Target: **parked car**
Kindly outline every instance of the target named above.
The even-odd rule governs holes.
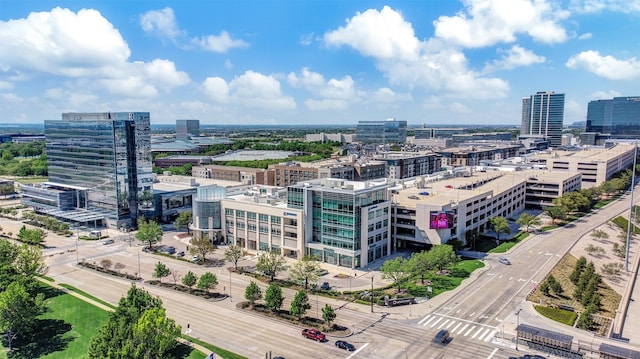
[[[167,253],[170,254],[174,254],[176,251],[175,247],[171,246],[167,248]]]
[[[320,342],[324,342],[325,340],[325,335],[321,332],[315,329],[306,329],[302,330],[302,336],[303,336],[309,339],[315,340]]]
[[[185,256],[185,252],[183,251],[179,252],[175,255],[179,257],[183,257]]]
[[[327,282],[323,282],[318,288],[321,290],[330,290],[331,288],[330,284]]]
[[[108,239],[104,241],[103,242],[102,244],[104,245],[107,245],[115,243],[116,242],[112,239]]]
[[[199,261],[199,257],[198,255],[194,255],[192,258],[193,263],[194,262],[198,262]]]
[[[503,257],[499,257],[499,259],[498,259],[500,263],[502,263],[506,265],[510,265],[511,264],[510,262],[507,258]]]
[[[355,350],[355,346],[350,343],[349,343],[345,341],[339,340],[335,342],[335,346],[341,349],[343,349],[349,351],[353,351]]]

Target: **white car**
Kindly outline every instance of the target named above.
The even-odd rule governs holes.
[[[510,265],[511,264],[510,262],[507,258],[503,257],[499,257],[499,259],[498,259],[500,263],[502,263],[506,265]]]

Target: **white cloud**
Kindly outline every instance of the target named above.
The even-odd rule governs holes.
[[[608,11],[628,13],[636,13],[640,12],[640,0],[571,0],[570,5],[570,10],[580,13],[592,13],[604,11]]]
[[[0,80],[0,90],[9,90],[13,88],[14,87],[13,83],[6,81],[4,81]]]
[[[230,48],[241,48],[248,47],[248,43],[242,40],[232,39],[227,31],[221,31],[220,35],[209,35],[204,37],[192,39],[192,43],[202,48],[207,51],[210,51],[219,53],[223,53],[227,52]]]
[[[458,113],[467,114],[472,112],[472,110],[470,108],[463,104],[459,102],[452,102],[449,107],[451,111]]]
[[[173,41],[182,34],[177,25],[173,9],[167,7],[161,10],[155,10],[149,11],[140,16],[140,24],[144,32],[154,33],[167,38]]]
[[[592,33],[585,33],[578,36],[579,41],[580,40],[584,40],[591,39],[592,37]]]
[[[610,55],[602,56],[598,51],[592,50],[588,50],[573,56],[567,61],[566,66],[571,69],[584,69],[606,79],[613,80],[631,80],[636,78],[640,78],[640,61],[634,57],[624,60],[619,60]]]
[[[620,97],[621,93],[617,91],[613,90],[604,91],[600,90],[592,93],[588,95],[588,99],[590,100],[607,99],[611,99],[615,97]]]
[[[26,19],[10,20],[6,22],[0,21],[0,67],[18,71],[22,69],[72,77],[110,75],[130,57],[130,49],[118,31],[96,10],[84,9],[74,13],[68,9],[55,8],[48,12],[31,13]]]
[[[448,43],[437,39],[432,39],[420,42],[415,36],[411,24],[405,21],[399,13],[386,6],[380,11],[370,9],[347,20],[347,25],[325,34],[324,39],[328,45],[344,45],[352,47],[364,55],[372,57],[377,61],[376,66],[392,84],[406,87],[410,89],[419,87],[434,91],[439,91],[443,95],[473,94],[476,98],[505,96],[509,86],[505,81],[497,78],[487,78],[476,72],[469,70],[467,59],[463,53]]]
[[[325,34],[324,39],[325,43],[332,46],[347,45],[357,50],[366,56],[370,56],[381,59],[400,59],[404,60],[415,59],[418,50],[419,42],[410,23],[406,22],[400,13],[385,5],[381,11],[370,9],[362,13],[358,13],[353,17],[347,20],[347,25]]]
[[[309,33],[311,34],[304,34],[300,36],[300,40],[299,43],[304,46],[307,46],[311,44],[312,43],[315,36],[313,33]]]
[[[569,17],[569,12],[556,8],[546,0],[463,0],[466,8],[453,16],[441,16],[434,23],[436,36],[447,41],[467,47],[472,48],[490,46],[501,42],[510,43],[516,41],[516,35],[520,33],[526,33],[536,41],[547,43],[553,43],[564,42],[567,38],[567,32],[558,22]]]
[[[358,102],[360,101],[358,92],[355,87],[355,82],[350,76],[346,76],[341,79],[335,79],[325,80],[324,75],[312,71],[305,67],[301,71],[300,76],[293,72],[287,75],[287,80],[290,86],[297,88],[302,88],[308,91],[314,96],[319,98],[308,99],[304,102],[307,107],[312,110],[329,110],[342,109],[346,108],[349,102]]]
[[[511,69],[523,66],[528,66],[534,64],[544,63],[546,59],[542,56],[537,55],[531,51],[515,44],[514,46],[507,50],[498,49],[498,52],[503,54],[502,59],[493,61],[493,62],[485,67],[484,72],[498,69]]]
[[[387,87],[383,87],[385,88],[380,88],[374,91],[368,98],[369,102],[378,103],[393,103],[413,100],[411,93],[397,93]]]
[[[155,59],[149,63],[135,62],[134,65],[141,65],[144,72],[147,78],[154,81],[156,84],[160,84],[167,90],[188,84],[190,81],[188,74],[186,72],[178,71],[172,61],[161,59]]]
[[[59,88],[50,88],[45,91],[43,96],[49,99],[59,101],[64,101],[65,106],[69,106],[71,108],[88,108],[92,106],[98,99],[97,95],[90,94],[83,92],[73,92],[65,89]]]
[[[236,77],[228,83],[224,79],[217,77],[206,79],[203,84],[204,92],[210,99],[218,102],[231,103],[250,108],[277,110],[288,110],[295,109],[296,105],[295,100],[291,97],[283,95],[279,81],[272,76],[265,75],[251,71],[247,71],[242,75]]]

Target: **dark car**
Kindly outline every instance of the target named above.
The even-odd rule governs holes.
[[[323,282],[319,287],[320,290],[330,290],[331,288],[330,284],[327,282]]]
[[[450,339],[449,332],[447,329],[441,329],[436,335],[433,340],[435,343],[444,344],[448,343]]]
[[[528,354],[523,356],[522,355],[521,359],[546,359],[546,357],[539,355],[534,355]]]
[[[176,251],[175,247],[171,246],[167,248],[167,253],[170,254],[174,254]]]
[[[180,252],[179,251],[176,255],[180,257],[181,257],[185,256],[185,252],[183,251]]]
[[[335,342],[335,346],[341,349],[343,349],[349,351],[353,351],[355,350],[355,346],[345,341],[339,340]]]

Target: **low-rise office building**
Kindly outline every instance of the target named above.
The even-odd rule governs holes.
[[[440,156],[433,153],[412,153],[388,152],[374,158],[375,160],[386,164],[386,170],[385,177],[392,179],[402,179],[427,175],[439,171],[441,167],[441,163]]]
[[[229,181],[240,182],[249,185],[266,185],[273,184],[273,172],[264,169],[233,166],[211,165],[202,166],[192,167],[192,176],[199,178]]]
[[[478,166],[482,161],[493,160],[500,160],[517,156],[522,145],[499,145],[475,146],[463,148],[454,148],[436,151],[437,154],[441,155],[441,161],[443,166]]]
[[[553,199],[560,197],[566,193],[581,189],[582,181],[582,175],[580,172],[560,171],[525,171],[514,174],[526,177],[526,189],[525,204],[527,208],[531,208],[542,209],[552,205]]]
[[[190,164],[193,166],[200,166],[211,163],[211,156],[192,156],[176,155],[164,157],[154,159],[154,165],[161,168],[178,167],[182,166],[186,164]]]

